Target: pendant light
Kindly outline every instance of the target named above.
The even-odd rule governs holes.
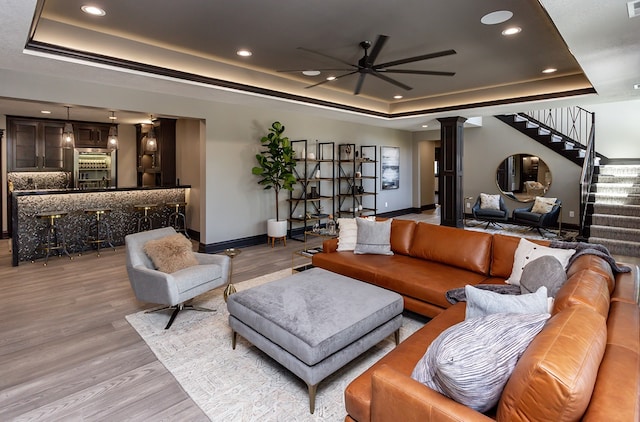
[[[146,136],[145,150],[148,152],[153,152],[157,151],[157,141],[154,128],[153,120],[153,116],[151,114],[150,118],[151,122],[151,126]]]
[[[69,120],[70,116],[69,113],[70,107],[66,105],[67,113],[67,121],[64,126],[62,138],[62,144],[63,148],[67,149],[71,149],[75,147],[75,140],[73,128],[72,124]]]
[[[114,124],[110,127],[108,136],[107,145],[108,149],[113,150],[117,150],[118,148],[118,142],[117,125]],[[116,120],[115,114],[112,110],[110,118],[112,122]]]

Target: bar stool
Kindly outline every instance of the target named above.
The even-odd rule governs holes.
[[[169,215],[167,221],[167,225],[174,228],[178,232],[182,232],[186,237],[190,239],[190,237],[187,232],[186,221],[186,217],[185,215],[187,202],[169,202],[165,204],[168,208],[173,208],[174,211]],[[181,209],[184,209],[184,212],[181,212]]]
[[[109,222],[105,218],[106,215],[110,214],[111,209],[107,208],[93,208],[91,209],[85,209],[84,214],[95,216],[95,236],[91,236],[91,220],[89,223],[89,229],[85,238],[85,244],[89,244],[92,243],[96,245],[97,249],[97,257],[100,257],[101,244],[105,243],[115,251],[116,249],[113,243],[111,228]]]
[[[157,204],[153,203],[147,204],[140,204],[134,205],[134,208],[143,214],[138,217],[137,224],[137,232],[143,231],[142,228],[145,224],[148,225],[148,228],[145,228],[144,231],[153,229],[152,219],[148,214],[151,209],[157,207]]]
[[[66,241],[63,227],[58,221],[69,213],[65,211],[52,211],[48,212],[43,212],[36,215],[36,219],[47,221],[45,229],[46,237],[44,233],[38,248],[46,251],[45,261],[43,265],[46,266],[52,251],[57,251],[59,257],[61,252],[68,256],[70,260],[72,257],[69,253],[66,246]]]

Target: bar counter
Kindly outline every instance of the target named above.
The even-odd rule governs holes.
[[[85,190],[69,189],[17,190],[12,192],[12,265],[17,266],[22,261],[31,261],[44,256],[45,252],[38,249],[45,227],[42,221],[36,218],[37,214],[48,212],[59,211],[67,213],[59,222],[64,228],[67,247],[70,253],[81,253],[85,245],[84,240],[95,217],[86,214],[85,209],[107,208],[111,210],[107,217],[115,245],[122,245],[126,235],[137,231],[137,220],[139,213],[134,206],[140,204],[157,204],[156,208],[152,209],[149,215],[152,219],[154,228],[166,227],[169,214],[174,211],[164,205],[170,202],[185,202],[189,184],[171,187],[110,188]]]

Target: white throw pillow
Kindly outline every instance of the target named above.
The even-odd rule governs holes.
[[[480,209],[487,209],[500,210],[500,195],[493,195],[482,193],[480,195]]]
[[[557,200],[557,198],[536,197],[534,204],[530,212],[541,214],[545,214],[551,211]]]
[[[574,249],[563,249],[547,247],[531,242],[526,239],[522,238],[519,243],[514,255],[514,259],[511,276],[505,281],[508,283],[514,285],[520,285],[520,280],[524,267],[530,262],[542,256],[549,255],[554,256],[562,264],[562,268],[566,270],[570,258],[577,251]]]
[[[355,218],[338,218],[337,223],[339,230],[338,242],[337,251],[354,251],[357,241],[357,224]]]

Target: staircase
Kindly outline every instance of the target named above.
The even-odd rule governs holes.
[[[594,182],[588,205],[592,210],[589,232],[588,242],[601,244],[607,247],[612,254],[617,255],[640,257],[640,165],[601,165],[598,172],[594,177]]]
[[[583,165],[586,152],[586,147],[584,143],[580,142],[580,138],[589,136],[582,135],[582,123],[570,122],[568,129],[557,129],[536,119],[536,117],[541,119],[545,116],[533,116],[525,113],[515,113],[517,114],[496,115],[495,117],[541,144],[553,150],[579,166]],[[607,158],[599,154],[596,154],[596,161]],[[553,121],[553,126],[559,123],[564,127],[567,123]],[[565,131],[572,136],[562,133],[561,130]],[[577,140],[572,138],[575,136]]]

